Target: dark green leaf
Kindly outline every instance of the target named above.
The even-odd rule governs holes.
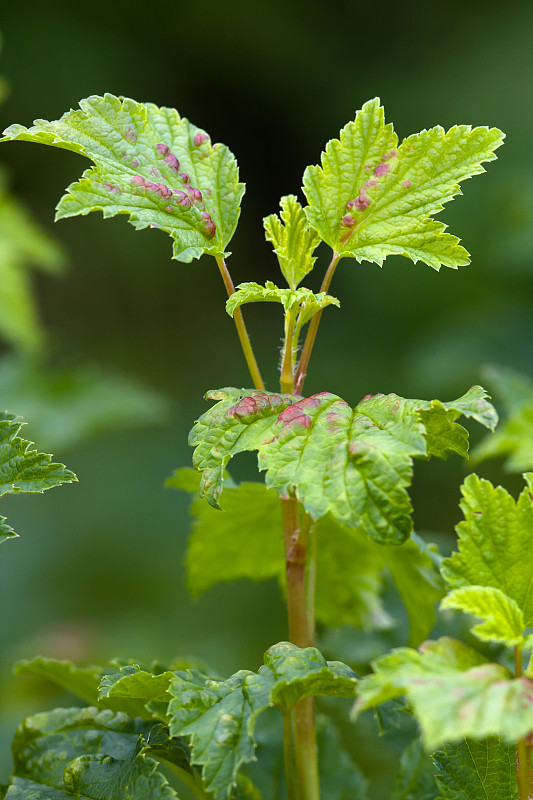
[[[503,743],[497,736],[478,741],[471,739],[455,744],[447,744],[432,755],[439,773],[436,779],[443,800],[517,800],[516,763],[516,746]]]
[[[79,667],[68,661],[39,657],[29,660],[24,660],[17,663],[14,670],[16,675],[33,675],[45,678],[82,699],[95,706],[98,698],[98,686],[105,672],[102,668],[97,666]]]
[[[415,739],[402,753],[400,769],[391,794],[390,800],[435,800],[437,789],[435,781],[435,767],[431,759],[424,751],[419,740]]]

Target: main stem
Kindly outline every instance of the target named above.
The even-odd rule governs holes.
[[[307,372],[309,361],[316,337],[322,313],[321,309],[315,314],[310,322],[295,378],[294,385],[294,391],[300,395],[302,392],[303,386]],[[327,292],[331,283],[336,267],[341,257],[342,256],[334,252],[320,288],[320,292]]]
[[[520,738],[517,743],[517,768],[518,796],[519,800],[530,800],[532,785],[532,771],[531,748],[526,741],[526,738]],[[523,656],[521,646],[517,645],[514,649],[515,674],[518,679],[523,676]]]
[[[241,345],[255,388],[259,390],[264,390],[265,386],[253,351],[249,337],[240,308],[236,308],[233,315],[234,320]],[[216,257],[216,261],[229,298],[235,291],[234,285],[226,265],[223,257]]]

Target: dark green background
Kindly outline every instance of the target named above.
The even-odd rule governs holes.
[[[325,312],[306,391],[332,390],[354,404],[366,393],[394,391],[405,396],[453,398],[481,379],[482,364],[500,362],[532,373],[533,298],[532,49],[533,9],[531,2],[408,2],[404,3],[244,2],[109,2],[2,3],[0,25],[4,37],[1,70],[11,82],[11,94],[0,110],[3,124],[57,118],[86,95],[110,92],[174,107],[236,153],[247,191],[229,265],[235,282],[279,280],[276,262],[263,236],[261,217],[276,210],[280,195],[299,192],[302,172],[364,101],[379,94],[400,138],[436,124],[497,125],[507,133],[507,142],[486,174],[475,178],[441,216],[472,254],[472,266],[440,273],[398,257],[388,259],[384,267],[342,261],[331,288],[343,307]],[[70,269],[65,279],[36,278],[39,305],[49,336],[50,363],[99,363],[120,374],[135,377],[168,396],[170,412],[159,426],[100,436],[56,455],[76,471],[81,482],[37,497],[7,497],[1,508],[22,538],[3,545],[0,566],[4,736],[2,763],[8,768],[8,731],[26,710],[45,703],[41,686],[8,678],[12,661],[38,653],[84,661],[114,656],[163,659],[195,652],[223,672],[258,665],[264,648],[287,635],[276,586],[243,583],[215,588],[194,604],[187,599],[182,562],[187,532],[187,499],[161,485],[174,468],[191,463],[185,439],[192,420],[206,408],[201,396],[211,387],[250,384],[232,324],[224,309],[225,293],[214,262],[206,257],[189,265],[170,261],[171,242],[157,231],[136,232],[121,218],[105,222],[96,214],[60,223],[53,231],[69,253]],[[63,190],[88,164],[75,154],[16,143],[1,146],[0,161],[9,165],[13,188],[50,230],[54,207]],[[460,515],[456,505],[464,467],[454,458],[448,464],[418,464],[414,490],[417,529],[450,534]],[[267,383],[275,389],[282,327],[277,307],[246,308],[246,318]],[[329,254],[324,251],[310,286],[317,289]],[[492,466],[481,473],[517,486]],[[242,478],[253,465],[246,461],[234,471]]]

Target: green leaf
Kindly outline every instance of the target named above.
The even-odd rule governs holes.
[[[52,463],[51,456],[28,449],[32,443],[17,436],[23,423],[20,419],[6,412],[0,412],[0,496],[5,494],[22,492],[29,493],[43,492],[48,489],[63,483],[69,483],[77,480],[76,476],[61,464]]]
[[[57,449],[70,447],[90,437],[104,432],[144,425],[158,424],[168,416],[168,403],[162,395],[132,379],[105,371],[94,366],[81,366],[57,368],[10,356],[0,359],[0,394],[6,407],[15,408],[27,419],[31,420],[31,431],[33,436],[46,447]]]
[[[533,381],[530,377],[501,366],[493,366],[484,370],[489,384],[494,387],[494,394],[501,400],[504,411],[504,417],[495,434],[482,440],[472,453],[472,458],[476,463],[489,458],[506,457],[505,469],[511,472],[522,472],[533,468]]]
[[[272,243],[279,262],[281,271],[293,291],[307,274],[313,269],[316,258],[312,254],[320,242],[320,238],[316,231],[310,229],[304,210],[294,194],[280,198],[281,214],[281,219],[274,213],[263,219],[266,240]]]
[[[399,772],[393,787],[390,800],[435,800],[436,795],[435,768],[431,759],[424,751],[419,740],[415,739],[402,753]]]
[[[126,213],[135,229],[154,227],[169,233],[173,240],[173,259],[188,262],[205,252],[217,256],[222,255],[236,228],[244,186],[239,183],[236,160],[225,145],[212,145],[209,136],[180,116],[176,110],[119,98],[111,94],[80,100],[80,110],[66,112],[58,121],[36,120],[32,128],[12,124],[4,133],[4,140],[32,141],[74,151],[92,160],[95,166],[85,171],[81,179],[70,185],[57,206],[57,219],[101,210],[105,218]]]
[[[85,709],[61,709],[36,715],[25,720],[16,732],[13,744],[14,780],[7,796],[41,798],[85,797],[100,800],[169,800],[177,797],[158,768],[158,763],[144,754],[149,751],[150,733],[160,727],[118,714],[89,707]]]
[[[522,614],[525,626],[533,624],[533,554],[531,546],[531,532],[533,528],[533,503],[529,487],[523,490],[517,501],[501,486],[495,487],[487,480],[483,480],[472,474],[467,477],[461,489],[463,497],[460,505],[465,518],[456,528],[458,536],[458,551],[442,562],[442,575],[452,589],[473,585],[496,588],[515,601]]]
[[[213,681],[196,671],[178,672],[170,687],[170,692],[173,697],[169,705],[170,735],[190,737],[192,762],[202,766],[202,774],[205,790],[214,794],[215,800],[228,797],[228,788],[235,782],[242,765],[250,762],[255,754],[254,732],[257,716],[273,703],[284,709],[289,709],[302,698],[311,695],[354,696],[356,680],[354,673],[345,665],[335,662],[327,662],[315,648],[300,649],[289,643],[281,643],[270,648],[265,655],[265,664],[257,673],[241,670],[225,681]]]
[[[145,719],[152,719],[154,715],[147,707],[148,703],[153,702],[167,704],[171,698],[168,692],[168,686],[175,674],[169,670],[158,673],[153,673],[142,669],[136,665],[122,666],[118,672],[103,676],[99,685],[98,696],[99,704],[117,711],[122,711],[133,717],[139,717]]]
[[[516,747],[503,742],[496,736],[479,741],[471,739],[455,744],[447,744],[432,755],[439,773],[436,779],[443,800],[504,800],[517,800],[516,763]]]
[[[0,543],[4,541],[9,538],[15,538],[19,535],[15,533],[15,532],[10,526],[6,524],[6,518],[0,515]]]
[[[45,678],[82,699],[92,705],[96,705],[98,697],[98,687],[105,672],[101,667],[95,666],[79,667],[69,661],[41,657],[37,657],[31,660],[23,660],[17,663],[14,669],[15,675],[30,675]]]
[[[43,335],[31,289],[30,268],[36,268],[52,274],[61,271],[64,265],[64,255],[59,247],[32,218],[23,205],[9,194],[6,188],[3,172],[0,172],[0,335],[19,350],[27,354],[36,352],[43,343]]]
[[[207,395],[220,401],[201,417],[192,429],[189,440],[194,448],[193,465],[203,474],[199,493],[217,508],[225,468],[232,455],[249,450],[258,450],[259,470],[266,470],[266,486],[275,489],[280,497],[296,496],[313,519],[318,519],[330,512],[340,524],[361,527],[367,534],[382,542],[402,543],[412,531],[411,506],[406,489],[412,478],[412,457],[426,457],[437,450],[433,432],[429,436],[430,453],[424,421],[434,413],[434,404],[425,401],[405,400],[395,395],[377,395],[364,398],[354,410],[336,395],[325,392],[306,398],[255,391],[246,395],[234,389]],[[450,418],[447,423],[451,428],[456,424]],[[450,412],[456,404],[448,403]],[[478,417],[486,421],[486,413]]]
[[[500,590],[494,587],[474,586],[468,586],[456,589],[449,593],[441,603],[441,609],[456,609],[476,615],[483,620],[483,624],[474,626],[470,631],[481,640],[497,642],[511,647],[524,644],[524,638],[523,634],[525,626],[522,613],[515,601],[508,597]]]
[[[259,302],[277,302],[282,304],[285,312],[298,313],[298,319],[296,325],[298,331],[320,310],[330,305],[340,306],[338,299],[323,292],[315,294],[310,290],[305,288],[295,289],[280,289],[270,281],[266,281],[265,287],[253,282],[242,283],[226,302],[226,311],[232,317],[236,308],[246,303]]]
[[[469,263],[468,254],[457,238],[445,232],[446,226],[431,217],[441,211],[444,204],[460,192],[459,182],[484,171],[481,163],[495,159],[494,151],[504,142],[501,131],[484,127],[454,126],[447,133],[439,126],[408,137],[397,148],[398,140],[391,125],[385,125],[383,109],[376,98],[366,103],[351,122],[342,129],[339,139],[330,140],[322,156],[321,165],[308,167],[305,172],[303,189],[309,204],[306,213],[310,224],[337,254],[381,264],[387,255],[402,254],[416,263],[419,259],[438,271],[442,265],[454,268]]]
[[[427,642],[417,651],[400,648],[379,659],[373,665],[376,673],[361,680],[358,687],[358,699],[354,708],[355,715],[367,708],[405,693],[421,728],[424,745],[429,752],[448,742],[455,742],[467,737],[483,738],[496,735],[508,742],[515,742],[533,728],[533,682],[527,678],[512,679],[508,669],[498,664],[484,663],[480,655],[457,642],[444,638],[434,642]]]

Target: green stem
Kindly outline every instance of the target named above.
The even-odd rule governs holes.
[[[295,378],[294,391],[301,395],[307,371],[310,358],[316,337],[322,313],[321,309],[314,316],[310,322]],[[320,288],[320,292],[327,292],[331,283],[337,264],[342,256],[334,252]]]
[[[294,388],[294,343],[293,345],[295,322],[295,315],[289,311],[285,314],[285,332],[280,379],[280,387],[282,393],[291,393]]]
[[[282,711],[283,719],[284,745],[284,756],[285,772],[287,788],[287,792],[289,800],[298,800],[298,790],[294,765],[293,738],[293,730],[292,711]]]
[[[518,796],[519,800],[529,800],[530,796],[530,789],[532,782],[532,773],[531,748],[526,741],[526,738],[520,738],[517,743],[517,768]],[[517,679],[523,676],[523,656],[521,646],[517,645],[514,649],[515,675]]]
[[[265,386],[253,351],[249,337],[240,308],[236,308],[233,315],[234,320],[241,345],[255,388],[259,390],[264,390]],[[235,291],[231,277],[224,260],[222,257],[215,257],[229,298]]]
[[[305,579],[305,573],[309,527],[306,523],[300,526],[298,501],[295,497],[281,500],[286,556],[286,584],[290,641],[302,648],[312,646],[314,638],[309,626]],[[319,800],[319,781],[313,697],[307,697],[296,704],[293,709],[295,762],[299,793],[299,800]]]
[[[309,636],[312,643],[314,643],[315,629],[315,595],[316,583],[317,551],[318,545],[316,531],[316,525],[309,515],[306,513],[302,522],[302,527],[307,524],[309,532],[308,560],[307,569],[306,609],[308,630]]]

